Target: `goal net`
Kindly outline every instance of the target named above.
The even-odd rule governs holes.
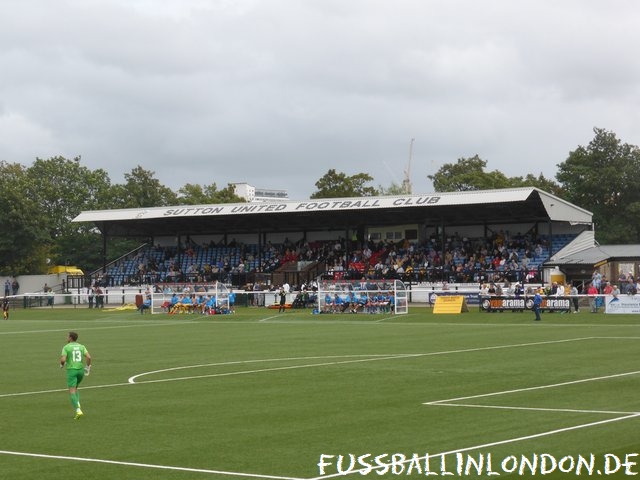
[[[405,284],[399,280],[364,280],[360,281],[338,280],[321,280],[318,287],[318,313],[324,314],[337,313],[368,313],[372,314],[379,313],[408,314],[408,296]]]
[[[167,290],[160,293],[151,293],[151,307],[150,309],[152,314],[200,314],[204,315],[225,314],[233,312],[235,296],[223,283],[216,282],[210,285],[189,286],[179,291],[171,291]]]

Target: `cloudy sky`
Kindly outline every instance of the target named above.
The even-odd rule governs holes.
[[[410,173],[414,194],[433,191],[427,177],[444,164],[477,154],[488,162],[487,170],[500,170],[509,176],[532,174],[554,178],[556,168],[576,146],[589,144],[595,127],[614,131],[623,142],[640,145],[640,2],[631,0],[15,0],[0,0],[0,160],[31,165],[36,158],[81,156],[85,167],[106,169],[113,183],[124,183],[124,174],[139,164],[174,191],[187,183],[224,186],[230,182],[246,182],[258,187],[288,190],[291,199],[304,199],[315,191],[315,182],[332,168],[350,175],[365,171],[375,178],[373,186],[401,183],[409,163],[411,138],[415,138]]]

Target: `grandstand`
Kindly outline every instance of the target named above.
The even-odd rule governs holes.
[[[141,284],[148,284],[172,282],[198,282],[216,280],[224,280],[233,272],[266,270],[275,252],[265,251],[262,257],[266,264],[260,264],[258,258],[258,245],[249,245],[241,247],[204,247],[196,245],[189,248],[187,253],[178,258],[177,247],[164,247],[146,246],[127,256],[115,262],[107,268],[106,273],[112,285]]]
[[[97,211],[83,212],[73,221],[93,223],[104,235],[138,237],[146,241],[145,246],[121,259],[106,264],[96,277],[110,285],[220,281],[236,288],[259,282],[273,285],[285,282],[298,285],[320,278],[348,279],[371,278],[398,279],[408,282],[467,282],[541,280],[546,261],[554,254],[571,244],[579,235],[592,229],[590,213],[543,191],[533,188],[386,197],[354,198],[256,204],[234,204]]]
[[[237,288],[256,282],[256,276],[277,277],[289,267],[298,272],[298,262],[304,263],[308,276],[298,275],[295,284],[311,283],[320,271],[323,278],[344,279],[359,279],[363,277],[374,279],[399,279],[406,282],[429,282],[468,283],[498,280],[513,282],[531,280],[540,281],[540,272],[549,255],[548,243],[557,252],[572,242],[576,235],[562,234],[556,236],[535,238],[524,237],[512,239],[500,252],[500,243],[494,238],[452,238],[442,247],[436,242],[364,242],[364,248],[351,246],[351,258],[347,261],[332,254],[332,248],[338,243],[346,251],[345,241],[339,239],[323,242],[271,245],[261,251],[257,244],[229,246],[203,245],[189,245],[184,255],[178,257],[178,247],[146,246],[109,265],[106,271],[109,286],[178,283],[204,283],[218,281]],[[268,282],[279,284],[291,280],[282,273],[281,280]],[[372,251],[368,256],[362,253],[368,249]]]

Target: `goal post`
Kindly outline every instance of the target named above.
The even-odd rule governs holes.
[[[317,307],[317,312],[321,314],[338,313],[368,313],[372,314],[379,313],[408,314],[408,296],[405,284],[399,280],[363,280],[359,281],[341,280],[319,280],[318,284]]]
[[[409,299],[406,286],[402,281],[398,280],[394,280],[395,302],[395,314],[408,314],[408,307]]]
[[[230,313],[233,311],[234,295],[224,284],[217,282],[210,285],[200,285],[184,289],[180,291],[166,291],[151,294],[151,306],[150,310],[152,314],[205,314],[205,315]]]

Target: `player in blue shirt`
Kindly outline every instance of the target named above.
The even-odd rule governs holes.
[[[540,313],[541,309],[542,302],[541,289],[537,290],[534,296],[533,301],[533,310],[535,314],[535,321],[540,321],[541,319]]]
[[[340,312],[344,311],[345,305],[344,307],[344,302],[343,298],[339,295],[335,294],[333,305],[334,305],[334,312]],[[348,308],[348,303],[347,306]]]

